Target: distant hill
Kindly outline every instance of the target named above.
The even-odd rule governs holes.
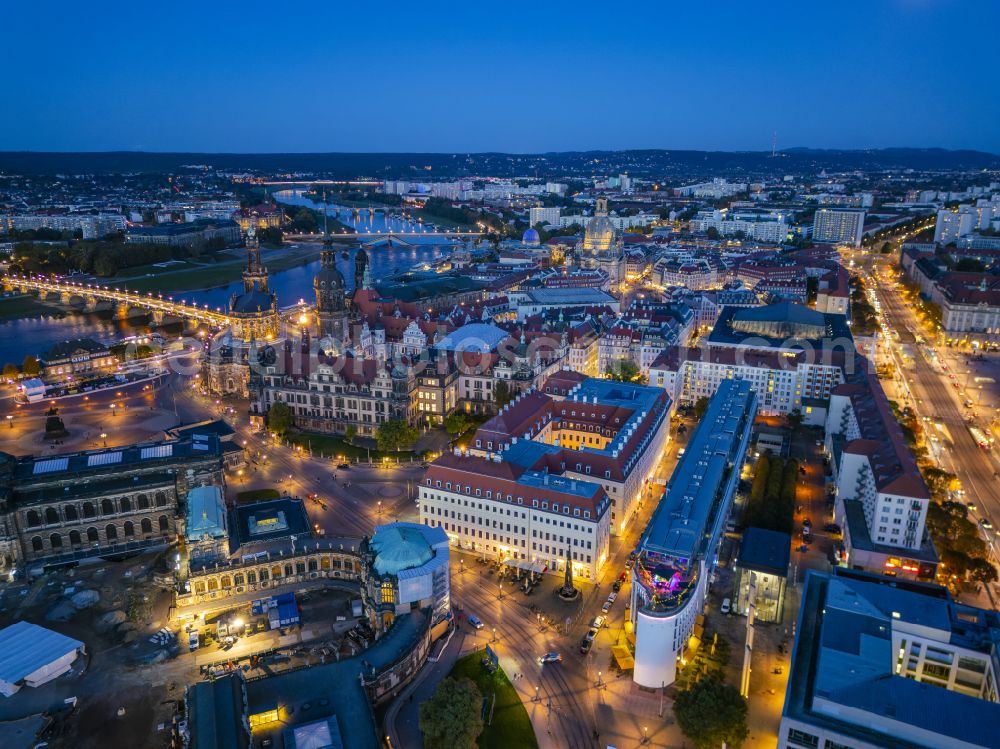
[[[0,152],[0,174],[68,174],[179,173],[199,164],[226,171],[265,173],[307,173],[335,178],[369,177],[426,180],[485,174],[500,176],[544,177],[588,176],[626,171],[635,176],[760,176],[860,170],[906,169],[923,170],[967,170],[1000,169],[1000,155],[970,150],[895,148],[871,150],[838,150],[791,148],[778,153],[670,150],[586,151],[531,154],[478,153],[474,154],[408,153],[315,153],[233,154],[130,152]]]

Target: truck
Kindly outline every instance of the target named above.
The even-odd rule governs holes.
[[[973,438],[982,450],[991,450],[991,442],[983,431],[973,426],[969,426],[968,429]]]

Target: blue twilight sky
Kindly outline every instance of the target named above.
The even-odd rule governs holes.
[[[294,151],[511,151],[649,148],[769,150],[775,130],[779,146],[842,147],[933,146],[1000,151],[1000,104],[996,58],[1000,0],[721,0],[599,3],[503,0],[297,3],[208,0],[92,0],[6,0],[1,11],[4,69],[0,108],[0,150],[120,150],[261,152]]]

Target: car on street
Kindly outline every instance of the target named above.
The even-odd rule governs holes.
[[[606,617],[601,615],[594,617],[591,626],[592,628],[599,629],[605,625],[606,621]]]
[[[348,464],[346,463],[342,463],[337,465],[337,469],[340,470],[348,470],[352,467]]]
[[[610,609],[612,604],[610,601],[606,601],[602,606],[602,612],[606,614],[608,613]]]
[[[468,622],[476,629],[482,629],[484,625],[480,619],[474,615],[468,615]]]
[[[728,615],[731,611],[731,601],[728,597],[723,599],[720,609],[720,613]]]
[[[981,526],[985,529],[992,529],[993,525],[991,521],[987,518],[981,518],[979,522]]]
[[[621,581],[616,580],[613,584],[612,588],[614,592],[616,592],[620,591],[622,585]]]
[[[562,661],[562,655],[557,652],[550,652],[545,654],[538,659],[540,664],[554,663]]]
[[[579,650],[580,653],[586,655],[591,649],[593,645],[593,640],[585,638],[581,642]]]
[[[614,591],[608,596],[607,600],[612,603],[616,600],[617,596],[617,593],[618,592]]]

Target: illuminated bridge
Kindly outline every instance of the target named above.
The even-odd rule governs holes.
[[[334,242],[343,241],[358,241],[363,245],[370,246],[385,244],[410,245],[415,243],[409,240],[421,238],[456,240],[473,239],[482,236],[479,231],[393,231],[351,232],[331,233],[328,238]],[[297,234],[285,234],[284,239],[291,242],[312,241],[322,240],[326,237],[322,232]]]
[[[200,306],[149,292],[145,294],[113,287],[33,276],[5,275],[0,278],[3,288],[25,292],[37,292],[43,301],[57,294],[59,302],[65,305],[82,307],[89,311],[94,311],[103,303],[111,303],[119,314],[126,316],[133,310],[151,313],[155,322],[162,323],[168,318],[193,321],[216,327],[228,326],[230,320],[227,314],[219,307]]]

